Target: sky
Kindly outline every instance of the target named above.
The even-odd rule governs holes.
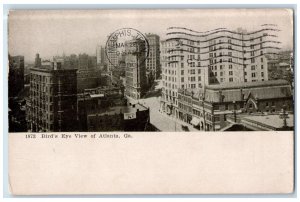
[[[99,45],[105,46],[107,38],[112,32],[121,28],[134,28],[143,33],[154,33],[160,35],[161,39],[166,38],[167,27],[178,26],[200,31],[205,31],[215,29],[220,27],[235,30],[240,27],[249,31],[259,30],[262,24],[277,24],[280,31],[277,40],[281,42],[281,49],[293,49],[293,14],[291,10],[283,9],[196,9],[183,9],[179,10],[173,9],[160,9],[152,10],[148,10],[90,10],[44,11],[40,10],[30,11],[10,11],[9,16],[8,39],[10,55],[23,55],[25,58],[25,62],[33,62],[36,53],[39,53],[42,59],[49,59],[56,55],[65,55],[85,53],[92,55],[96,55],[96,46]]]

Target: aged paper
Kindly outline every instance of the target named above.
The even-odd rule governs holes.
[[[66,194],[213,194],[248,193],[291,193],[293,189],[293,132],[247,132],[239,133],[235,132],[225,133],[191,133],[187,134],[171,133],[154,134],[150,133],[132,133],[132,138],[124,138],[122,133],[118,133],[121,138],[77,138],[71,133],[65,133],[72,135],[70,139],[60,138],[61,134],[57,133],[59,138],[41,139],[39,133],[36,139],[25,139],[24,134],[10,134],[9,159],[9,175],[10,187],[13,194],[23,195]],[[91,133],[83,133],[91,137]]]

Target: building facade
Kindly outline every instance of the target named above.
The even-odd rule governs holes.
[[[107,58],[105,52],[105,48],[99,45],[98,45],[96,49],[97,65],[97,69],[99,69],[101,71],[107,71]]]
[[[232,83],[245,83],[263,81],[268,81],[268,74],[266,54],[271,54],[278,49],[277,45],[276,36],[277,29],[272,25],[263,25],[259,30],[251,32],[245,30],[239,29],[235,31],[222,28],[205,32],[200,32],[178,27],[169,27],[167,35],[167,39],[161,43],[162,79],[163,83],[161,109],[168,113],[172,112],[178,118],[178,103],[177,101],[178,89],[185,89],[189,88],[193,89],[204,88],[203,86]],[[170,111],[170,105],[174,109]]]
[[[146,37],[148,41],[149,47],[149,53],[146,62],[146,68],[149,79],[158,79],[160,76],[161,69],[160,60],[160,38],[158,35],[154,34],[146,34]]]
[[[238,118],[244,115],[265,114],[275,114],[281,112],[284,108],[291,113],[293,110],[293,100],[291,87],[287,81],[281,80],[274,80],[272,81],[267,81],[243,83],[237,83],[217,85],[212,85],[208,86],[203,89],[180,89],[178,93],[179,119],[180,119],[197,127],[201,130],[210,131],[220,130],[228,125],[228,120],[236,122]]]
[[[8,85],[9,97],[14,97],[18,95],[24,88],[24,56],[9,56],[9,70]]]
[[[77,82],[76,69],[62,69],[60,63],[54,62],[50,62],[49,65],[43,65],[40,67],[35,67],[31,69],[30,78],[30,96],[27,104],[28,108],[27,121],[29,125],[29,129],[34,132],[65,131],[77,131]]]
[[[146,69],[145,64],[146,54],[144,50],[146,45],[144,40],[136,39],[128,41],[125,42],[125,49],[126,53],[125,60],[126,67],[125,74],[126,83],[125,88],[125,94],[126,96],[135,100],[141,99],[142,97],[146,92],[146,88],[147,84],[146,79]]]

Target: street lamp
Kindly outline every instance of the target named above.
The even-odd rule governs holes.
[[[236,124],[237,119],[236,114],[236,101],[233,101],[233,105],[234,109],[233,111],[234,115],[234,121]]]
[[[171,114],[171,118],[173,114],[173,110],[174,108],[173,103],[171,103],[170,108]],[[176,132],[176,121],[174,116],[174,126]]]

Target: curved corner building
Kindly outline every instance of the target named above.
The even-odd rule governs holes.
[[[178,115],[178,108],[177,97],[178,89],[204,89],[206,86],[218,84],[268,81],[267,59],[266,54],[277,54],[280,42],[276,40],[279,29],[273,24],[264,24],[257,30],[249,32],[240,28],[235,31],[224,28],[220,28],[203,32],[196,31],[181,27],[172,27],[168,28],[167,39],[161,42],[162,79],[163,83],[161,106],[162,110],[169,114]]]

